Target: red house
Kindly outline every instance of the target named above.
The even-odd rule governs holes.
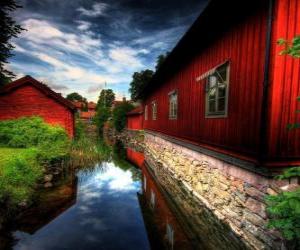
[[[260,172],[273,168],[300,165],[300,130],[287,131],[287,125],[297,122],[297,96],[300,96],[300,60],[287,56],[280,55],[282,47],[276,44],[278,39],[282,38],[290,40],[300,33],[300,5],[298,0],[265,0],[243,1],[232,0],[226,1],[211,0],[199,17],[170,54],[164,63],[144,90],[140,97],[144,100],[144,127],[146,132],[159,135],[169,140],[222,160]]]
[[[142,130],[143,128],[143,120],[144,120],[143,116],[143,112],[142,107],[138,107],[133,110],[127,113],[127,129],[132,130]]]
[[[26,76],[13,82],[0,89],[0,120],[15,119],[22,117],[36,116],[40,116],[48,123],[62,126],[67,132],[70,137],[74,137],[74,114],[76,109],[74,105],[59,94],[50,89],[49,87],[29,76]]]

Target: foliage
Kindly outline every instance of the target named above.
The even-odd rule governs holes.
[[[138,99],[141,92],[151,80],[154,74],[155,73],[151,70],[147,69],[140,72],[135,72],[132,77],[132,81],[130,84],[129,92],[131,93],[131,99],[135,101]]]
[[[2,146],[16,148],[30,148],[34,147],[38,149],[38,158],[41,163],[51,163],[62,158],[66,156],[68,152],[69,140],[67,135],[64,129],[58,126],[52,126],[45,123],[42,118],[36,117],[32,117],[28,118],[22,118],[14,120],[0,121],[0,141]]]
[[[42,176],[42,169],[37,161],[37,150],[32,148],[28,149],[20,149],[4,148],[0,148],[0,155],[2,156],[0,160],[0,201],[6,201],[9,205],[9,207],[14,207],[21,202],[29,200],[33,194],[34,188],[37,182]]]
[[[300,240],[300,188],[295,189],[297,190],[283,192],[277,195],[271,195],[267,196],[266,200],[268,205],[267,209],[271,216],[270,223],[267,225],[271,228],[275,228],[281,231],[285,238],[289,240]],[[287,170],[281,175],[277,178],[281,179],[285,179],[293,177],[300,177],[300,167],[296,167]]]
[[[291,42],[288,41],[284,39],[279,39],[278,42],[279,45],[284,46],[284,50],[279,54],[284,55],[289,55],[295,58],[300,58],[300,35],[295,37],[294,37]]]
[[[115,95],[112,89],[103,89],[100,93],[97,104],[97,108],[106,107],[112,107],[112,104],[115,99]]]
[[[106,122],[107,122],[111,115],[111,109],[109,107],[101,106],[97,108],[97,110],[95,118],[95,122],[98,128],[99,135],[103,135],[103,129]]]
[[[169,54],[169,52],[165,53],[167,54],[162,54],[157,57],[155,70],[157,71],[162,65],[165,61]]]
[[[14,47],[10,42],[11,38],[18,36],[23,29],[13,20],[11,12],[12,12],[21,7],[17,4],[15,0],[1,0],[0,5],[0,28],[1,32],[0,33],[0,86],[10,81],[15,75],[4,67],[5,64],[8,63],[8,58],[12,56],[12,51]]]
[[[127,119],[126,114],[134,108],[134,106],[130,103],[125,101],[116,107],[115,108],[113,111],[113,124],[115,128],[118,132],[120,132],[125,128]]]
[[[75,92],[68,94],[66,97],[66,99],[73,102],[78,101],[78,102],[82,102],[84,105],[82,109],[82,111],[88,111],[88,106],[87,99],[82,96],[76,92]]]

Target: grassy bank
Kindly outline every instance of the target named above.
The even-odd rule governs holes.
[[[32,148],[27,149],[5,148],[0,148],[0,156],[1,154],[0,163],[0,200],[8,205],[8,207],[13,207],[17,204],[31,199],[35,186],[38,181],[42,175],[42,169],[37,159],[38,153],[36,149]]]
[[[0,122],[0,173],[0,203],[6,204],[9,208],[13,208],[22,202],[30,202],[35,188],[42,176],[44,168],[57,163],[68,156],[70,147],[70,141],[63,128],[46,124],[41,118],[36,117],[4,121]]]

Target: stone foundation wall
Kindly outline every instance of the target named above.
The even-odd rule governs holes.
[[[267,229],[266,225],[268,221],[264,199],[266,194],[275,194],[280,191],[279,186],[288,184],[283,182],[278,183],[273,180],[209,156],[197,152],[181,146],[153,134],[145,133],[145,153],[146,161],[153,170],[157,176],[163,176],[160,181],[163,186],[174,198],[182,206],[187,206],[176,190],[176,185],[172,187],[170,181],[167,181],[169,177],[175,179],[186,192],[192,194],[195,200],[206,207],[223,224],[228,225],[237,238],[241,239],[249,249],[285,249],[284,241],[278,232]],[[190,205],[191,211],[187,216],[197,224],[192,227],[199,233],[203,233],[200,229],[204,226],[196,215],[202,210],[201,206]],[[231,249],[238,249],[237,246]]]

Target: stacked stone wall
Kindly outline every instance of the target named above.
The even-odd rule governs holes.
[[[204,206],[206,211],[211,211],[215,218],[213,225],[218,221],[223,225],[227,225],[235,236],[235,239],[243,241],[249,249],[285,249],[285,245],[283,240],[278,232],[267,229],[268,216],[266,212],[265,196],[268,194],[275,194],[281,191],[279,187],[288,184],[284,182],[277,182],[273,179],[265,177],[217,159],[176,144],[153,134],[145,133],[145,153],[146,161],[157,176],[164,189],[166,189],[174,199],[179,206],[183,208],[183,212],[190,211],[187,216],[189,220],[193,221],[192,225],[197,235],[203,234],[203,216]],[[234,240],[227,243],[232,245],[234,249],[239,249],[238,245]],[[187,202],[184,193],[191,194],[194,198]],[[226,245],[226,239],[230,239],[231,237],[221,237],[217,237]],[[176,186],[171,184],[177,182]],[[177,190],[180,186],[180,192]]]

